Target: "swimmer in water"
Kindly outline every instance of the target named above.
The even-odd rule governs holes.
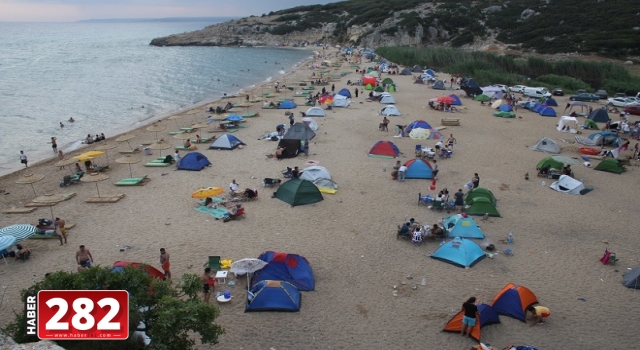
[[[64,128],[64,125],[61,121],[60,124],[60,128]]]
[[[75,122],[74,118],[72,117],[70,117],[68,121],[69,122],[71,123]]]

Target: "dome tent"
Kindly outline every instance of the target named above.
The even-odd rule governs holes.
[[[526,322],[525,316],[527,308],[532,305],[538,303],[537,298],[533,292],[524,286],[517,286],[513,283],[509,283],[495,296],[491,306],[499,314],[509,316],[524,322]]]
[[[433,179],[433,171],[429,163],[421,159],[411,159],[404,164],[407,168],[405,175],[405,179]]]
[[[395,144],[389,141],[378,141],[371,149],[369,152],[369,156],[374,157],[390,158],[394,158],[398,156],[399,150]]]
[[[405,130],[406,133],[410,133],[414,128],[421,128],[431,130],[432,128],[429,123],[423,120],[416,120],[407,126]]]
[[[293,207],[294,206],[316,203],[324,199],[318,187],[310,181],[298,178],[294,178],[279,186],[278,189],[274,194],[274,198],[277,198],[289,204]]]
[[[297,104],[291,100],[285,100],[285,101],[279,104],[277,108],[280,109],[292,109],[297,107]]]
[[[547,137],[543,137],[535,144],[528,147],[532,150],[538,151],[555,154],[559,154],[561,151],[560,146],[552,139]]]
[[[402,114],[401,113],[395,105],[387,105],[380,111],[381,115],[386,116],[399,116]]]
[[[205,167],[211,165],[210,161],[205,156],[198,152],[190,152],[185,155],[180,161],[177,168],[179,170],[183,170],[200,171]]]
[[[287,311],[294,312],[300,310],[301,295],[297,288],[290,283],[285,281],[263,280],[252,286],[249,293],[247,293],[247,302],[245,306],[245,312],[258,311]]]
[[[311,266],[306,258],[300,255],[280,252],[266,251],[257,258],[268,263],[267,265],[257,272],[252,281],[252,286],[263,280],[282,280],[291,283],[300,291],[313,291],[315,288],[315,280]]]
[[[478,244],[471,240],[457,237],[455,239],[442,245],[438,250],[431,255],[431,258],[452,264],[459,267],[472,267],[486,256],[484,251]]]
[[[321,166],[310,166],[304,169],[303,169],[300,175],[300,179],[302,179],[307,180],[312,182],[320,178],[324,178],[331,179],[331,176],[327,169]]]
[[[485,326],[500,323],[499,314],[490,306],[484,303],[478,305],[478,311],[476,315],[476,324],[471,328],[470,336],[477,341],[480,341],[481,333],[481,328]],[[447,323],[443,329],[443,331],[447,332],[460,333],[462,330],[462,321],[464,314],[464,310],[461,310]]]
[[[318,107],[312,107],[307,110],[306,115],[308,117],[325,117],[326,115],[325,111],[322,108]]]
[[[230,134],[225,134],[213,141],[209,147],[209,149],[228,150],[232,150],[240,146],[245,144],[235,136]]]

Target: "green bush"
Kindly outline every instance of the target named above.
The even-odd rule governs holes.
[[[554,74],[548,74],[537,77],[536,80],[542,82],[546,86],[551,89],[557,87],[561,87],[566,90],[571,91],[575,91],[581,89],[587,90],[591,88],[588,84],[581,80],[577,79],[567,76],[562,76]]]

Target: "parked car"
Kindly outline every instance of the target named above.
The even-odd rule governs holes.
[[[637,105],[640,105],[640,98],[634,97],[627,97],[626,99],[627,101]]]
[[[625,98],[627,97],[625,93],[616,93],[614,96],[614,98]]]
[[[536,98],[546,98],[551,97],[551,95],[546,88],[538,87],[528,87],[524,89],[523,94],[525,96]]]
[[[598,90],[594,93],[600,97],[600,99],[606,99],[608,98],[608,94],[606,90]]]
[[[552,91],[552,95],[557,96],[564,96],[564,92],[563,89],[559,88],[557,88]]]
[[[519,93],[523,93],[526,86],[522,85],[517,85],[509,87],[509,91]]]
[[[634,115],[640,115],[640,106],[636,105],[632,106],[629,106],[624,109],[624,112],[627,113]]]
[[[636,101],[628,100],[627,98],[615,97],[616,98],[611,98],[607,99],[607,103],[614,106],[619,107],[626,107],[636,105]]]
[[[494,84],[490,86],[497,87],[501,88],[501,89],[503,93],[507,93],[509,90],[509,89],[506,85],[498,84]]]
[[[574,101],[585,101],[592,102],[599,101],[600,99],[599,95],[588,93],[578,93],[580,94],[570,96],[569,100]]]

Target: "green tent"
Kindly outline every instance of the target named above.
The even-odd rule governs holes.
[[[596,122],[590,119],[586,119],[584,124],[584,128],[587,129],[595,130],[599,130],[599,128]]]
[[[470,205],[473,199],[481,197],[489,199],[495,206],[496,202],[496,199],[492,192],[489,190],[485,188],[479,187],[473,189],[466,195],[465,202],[468,205]]]
[[[490,97],[483,94],[481,94],[473,98],[474,101],[478,101],[485,102],[492,100],[491,99]]]
[[[394,85],[390,85],[392,86],[389,86],[388,91],[391,92],[396,92],[396,89]]]
[[[501,216],[495,206],[491,201],[491,200],[485,197],[477,197],[472,199],[470,204],[464,210],[467,214],[472,215],[483,215],[487,214],[494,217],[499,217]]]
[[[297,178],[294,178],[280,185],[277,191],[275,192],[274,197],[279,199],[293,206],[309,204],[315,203],[323,200],[323,196],[317,187],[310,181]]]
[[[373,90],[373,86],[371,84],[367,84],[364,88],[366,90]]]
[[[515,118],[516,116],[516,114],[512,112],[508,112],[503,111],[494,113],[492,114],[497,117],[510,118]]]
[[[392,84],[395,82],[390,78],[384,78],[386,79],[382,80],[382,84]]]
[[[582,165],[581,161],[565,156],[548,156],[539,161],[535,168],[539,169],[548,165],[550,168],[559,170],[563,168],[564,164],[575,165]]]
[[[374,91],[379,92],[384,92],[384,88],[380,87],[382,86],[377,86],[374,90]]]
[[[616,159],[611,158],[603,160],[600,164],[598,164],[595,168],[595,170],[598,170],[620,174],[625,171],[626,171],[625,167]]]

